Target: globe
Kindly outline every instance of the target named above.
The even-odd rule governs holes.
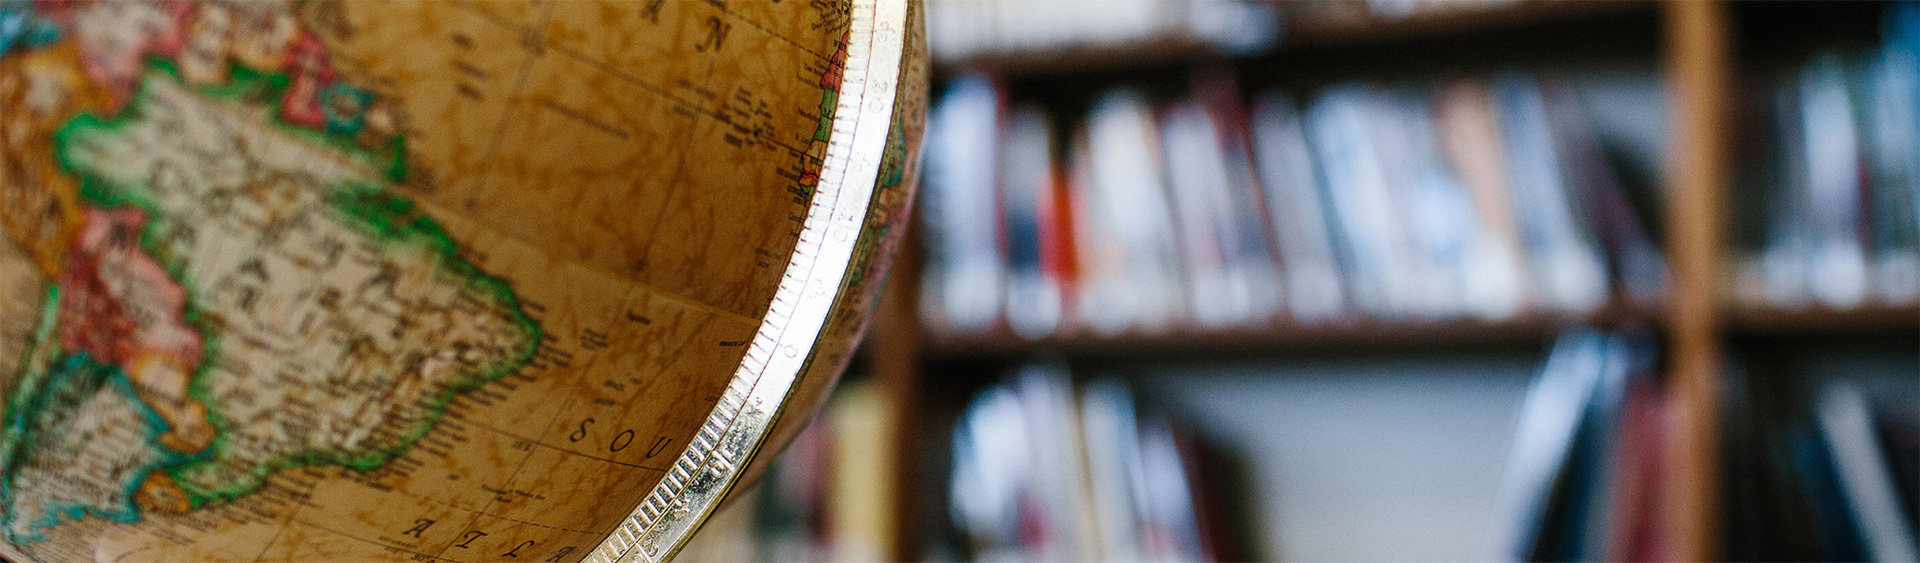
[[[918,7],[905,0],[789,0],[72,2],[0,0],[0,523],[0,554],[11,560],[216,561],[595,561],[667,559],[736,486],[749,480],[800,427],[845,366],[899,240],[912,189],[927,77]]]

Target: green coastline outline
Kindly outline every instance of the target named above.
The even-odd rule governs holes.
[[[173,280],[188,291],[182,319],[201,333],[204,352],[190,379],[188,393],[206,407],[215,430],[212,444],[186,462],[166,469],[190,501],[190,511],[215,501],[230,500],[257,492],[272,473],[301,466],[336,465],[359,470],[376,469],[407,451],[439,423],[452,399],[516,371],[532,359],[545,331],[527,315],[507,281],[486,273],[459,256],[458,246],[444,230],[414,204],[373,185],[344,184],[326,197],[330,210],[380,243],[414,245],[432,254],[435,266],[445,268],[470,287],[494,297],[507,312],[510,322],[526,334],[522,351],[442,387],[422,405],[427,414],[418,423],[395,434],[394,444],[355,451],[305,450],[268,459],[249,476],[224,488],[202,489],[179,477],[220,452],[231,451],[230,423],[206,387],[205,372],[218,357],[220,333],[196,306],[194,281],[185,276],[185,261],[164,251],[157,241],[156,221],[148,219],[139,239],[142,249],[159,262]],[[176,65],[161,58],[148,58],[150,71],[207,96],[231,101],[263,103],[270,109],[265,117],[277,131],[330,148],[384,173],[388,181],[397,182],[405,179],[405,137],[396,135],[384,157],[369,150],[346,134],[323,132],[281,120],[278,104],[289,81],[287,75],[264,73],[233,63],[227,83],[207,85],[185,84]],[[55,155],[64,171],[79,178],[81,199],[100,208],[134,206],[155,217],[158,207],[137,190],[126,189],[84,169],[69,151],[75,144],[92,135],[109,134],[137,118],[137,111],[123,110],[110,118],[86,113],[74,117],[56,133]],[[137,108],[147,94],[144,79],[124,108]]]
[[[135,477],[123,486],[121,495],[128,500],[121,506],[97,507],[79,503],[56,502],[44,508],[44,516],[26,524],[33,535],[18,536],[9,525],[5,530],[8,540],[18,545],[43,542],[49,539],[41,531],[69,520],[78,520],[90,515],[121,523],[134,523],[142,519],[135,497],[154,470],[165,470],[170,466],[191,461],[191,457],[161,446],[159,437],[170,428],[156,410],[139,398],[136,390],[120,367],[95,361],[88,353],[64,354],[57,366],[44,371],[32,393],[18,405],[8,404],[7,431],[10,435],[6,447],[4,472],[7,478],[0,485],[0,496],[8,523],[19,517],[15,512],[13,478],[22,460],[19,450],[38,441],[44,429],[28,420],[32,413],[68,411],[98,393],[103,386],[110,386],[146,420],[148,428],[146,440],[149,449],[157,454],[157,459],[132,471]]]

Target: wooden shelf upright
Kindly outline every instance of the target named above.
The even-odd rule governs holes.
[[[1670,148],[1666,164],[1667,241],[1671,274],[1668,318],[1670,365],[1669,393],[1679,414],[1669,454],[1674,472],[1667,493],[1678,560],[1707,561],[1716,555],[1718,493],[1718,426],[1722,363],[1723,324],[1721,288],[1725,287],[1728,160],[1728,112],[1733,65],[1727,5],[1711,0],[1688,0],[1665,5],[1665,71],[1670,101]]]

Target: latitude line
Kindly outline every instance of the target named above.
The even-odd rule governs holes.
[[[723,13],[733,19],[745,22],[770,36],[785,42],[804,52],[831,63],[831,57],[809,48],[783,35],[776,33],[769,28],[754,20],[722,8]]]
[[[397,550],[416,555],[428,557],[437,561],[449,561],[457,563],[464,563],[458,560],[445,558],[437,554],[429,554],[404,548],[384,541],[369,539],[350,534],[324,526],[319,525],[307,520],[296,520],[289,524],[297,524],[357,541],[374,545],[384,548]]]
[[[546,525],[535,522],[521,520],[492,513],[487,513],[471,508],[407,491],[395,487],[392,491],[401,493],[408,496],[470,513],[474,513],[516,523],[549,529],[575,533],[592,535],[593,532],[557,526]]]
[[[724,100],[716,100],[717,107],[712,108],[676,95],[669,90],[560,42],[549,39],[544,32],[552,7],[550,3],[537,24],[531,27],[516,25],[482,9],[461,5],[464,10],[494,25],[519,32],[523,40],[542,51],[550,49],[617,79],[639,87],[661,97],[676,106],[689,109],[692,113],[686,131],[690,135],[699,130],[699,117],[704,116],[722,124],[731,125],[731,121],[721,111],[726,105]],[[503,139],[533,62],[530,58],[514,86],[514,94],[507,100],[508,108],[502,113],[502,122],[489,146],[488,157],[477,187],[462,204],[470,205],[475,194],[484,191]],[[670,183],[663,203],[656,211],[649,226],[642,257],[650,257],[664,219],[681,188],[680,176],[690,155],[690,151],[681,151],[669,178]],[[804,158],[806,151],[774,137],[769,131],[756,131],[748,136],[773,147],[784,149],[790,154]],[[818,57],[822,55],[806,48],[720,6],[721,13],[750,23],[770,36],[794,45],[803,52]],[[709,57],[702,88],[710,86],[717,57]],[[668,294],[715,309],[723,308],[672,292]],[[621,280],[634,280],[632,274],[615,274]],[[825,58],[830,68],[832,59]]]
[[[656,468],[638,464],[628,463],[578,452],[555,445],[549,444],[539,440],[525,437],[513,432],[487,424],[475,421],[462,415],[460,419],[460,423],[475,426],[494,433],[565,453],[625,467],[665,473],[668,469]]]
[[[677,105],[688,108],[697,114],[727,123],[720,110],[707,108],[700,104],[678,96],[666,89],[602,61],[590,57],[586,54],[558,42],[553,42],[542,40],[543,47],[551,49],[616,78],[656,94]],[[761,132],[752,137],[791,151],[805,153],[792,145]],[[709,82],[703,83],[703,87],[710,84],[713,63],[710,57],[708,69],[704,76]]]
[[[540,432],[543,435],[550,432],[581,394],[582,388],[590,386],[585,369],[599,356],[597,351],[591,355],[582,359],[581,369],[576,376],[570,393],[566,396],[565,400],[549,419]],[[630,288],[622,298],[619,310],[624,312],[628,309],[627,305],[632,304],[649,296],[635,288]],[[534,454],[530,449],[502,483],[502,488],[509,486]],[[479,516],[475,515],[455,538],[456,540],[467,532],[477,523]],[[479,513],[484,513],[497,501],[497,495],[490,497]],[[463,422],[468,420],[464,414],[448,410]],[[454,543],[450,542],[447,547],[442,547],[441,552],[451,548]],[[531,443],[546,445],[536,440],[526,440]]]
[[[544,32],[545,18],[533,27],[520,26],[504,20],[496,14],[464,4],[454,4],[462,9],[494,25],[520,32],[524,40],[534,41],[539,49],[551,49],[612,76],[651,92],[671,102],[713,119],[725,121],[721,112],[676,95],[670,90],[587,54],[562,42],[549,39]],[[831,65],[832,59],[779,34],[752,20],[723,8],[722,13],[734,19],[747,22],[768,35],[791,45],[803,52],[821,59]],[[752,136],[773,145],[804,155],[806,151],[763,132]],[[711,57],[705,78],[711,80],[712,62]],[[509,111],[503,117],[503,123],[511,114],[512,99],[508,99]],[[516,83],[514,98],[517,94],[524,78]],[[498,147],[489,149],[489,163]],[[496,139],[504,134],[504,129]]]

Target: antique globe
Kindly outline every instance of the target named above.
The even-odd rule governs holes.
[[[750,480],[805,421],[845,365],[891,259],[911,199],[927,72],[918,7],[907,0],[381,2],[372,0],[80,2],[0,0],[0,388],[6,393],[0,439],[0,555],[17,561],[666,560],[735,487]]]

